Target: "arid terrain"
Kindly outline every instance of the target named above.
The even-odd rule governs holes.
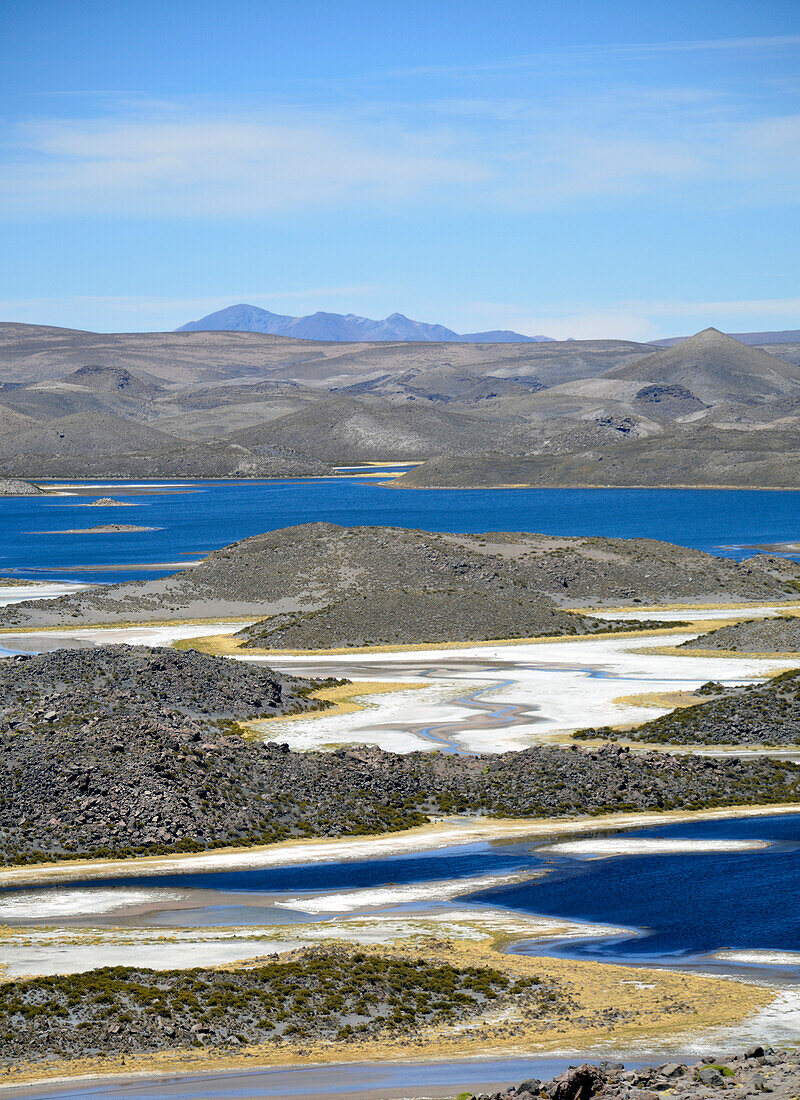
[[[407,487],[518,485],[703,485],[794,486],[800,469],[800,343],[744,344],[711,328],[667,348],[621,340],[509,343],[311,341],[243,331],[107,334],[7,323],[0,325],[0,474],[10,477],[284,477],[325,475],[339,464],[408,459],[425,463],[396,482]]]

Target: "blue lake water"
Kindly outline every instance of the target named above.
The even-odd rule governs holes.
[[[800,539],[800,493],[791,491],[748,491],[623,489],[402,490],[381,485],[367,478],[162,483],[76,482],[71,484],[91,487],[81,497],[0,498],[0,571],[23,577],[106,581],[156,576],[173,571],[122,567],[190,560],[236,540],[279,527],[321,520],[347,525],[385,524],[436,531],[525,530],[549,534],[655,538],[737,558],[749,556],[754,545],[789,542]],[[112,523],[160,527],[157,531],[119,534],[64,535],[57,532]],[[79,506],[104,495],[136,505],[129,508],[86,508]],[[146,493],[131,487],[146,486]]]
[[[273,895],[288,891],[294,896],[399,884],[458,879],[517,872],[546,871],[545,875],[529,881],[473,893],[458,899],[457,905],[502,907],[515,912],[562,917],[629,928],[631,934],[562,943],[546,950],[563,956],[635,963],[682,964],[721,950],[800,951],[800,814],[674,824],[628,831],[617,836],[769,841],[770,847],[748,851],[625,856],[586,860],[538,852],[531,842],[466,844],[435,852],[370,860],[237,871],[131,877],[71,883],[70,888],[109,886],[169,886],[220,892],[220,896],[239,893]],[[167,923],[241,924],[243,907],[211,904],[195,912],[176,909]],[[282,920],[298,920],[298,912],[283,912]],[[532,953],[543,954],[542,943],[533,943]],[[251,920],[257,923],[263,918],[256,907]],[[410,908],[426,908],[423,902]]]

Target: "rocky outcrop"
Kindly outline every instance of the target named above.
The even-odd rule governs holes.
[[[0,478],[0,497],[5,496],[32,496],[45,495],[45,491],[35,484],[31,482],[16,478]]]
[[[597,1065],[585,1063],[571,1068],[549,1081],[529,1079],[516,1086],[490,1094],[478,1094],[472,1100],[532,1100],[540,1097],[545,1100],[656,1100],[666,1093],[674,1100],[706,1100],[732,1090],[736,1097],[761,1097],[768,1093],[776,1100],[793,1100],[800,1090],[800,1056],[797,1050],[774,1050],[770,1047],[754,1046],[742,1054],[717,1058],[708,1056],[694,1063],[670,1062],[654,1067],[628,1069],[621,1063],[605,1061]]]
[[[779,616],[774,618],[744,621],[722,627],[681,644],[680,648],[691,650],[714,650],[772,654],[800,652],[800,616]]]
[[[800,745],[800,670],[790,670],[762,684],[726,688],[718,684],[707,684],[695,693],[699,699],[711,695],[710,700],[679,709],[630,730],[616,732],[609,728],[581,730],[574,735],[580,739],[612,738],[674,744]]]
[[[120,621],[257,616],[273,620],[252,632],[269,637],[271,646],[324,648],[370,641],[450,641],[614,629],[588,615],[565,614],[564,608],[623,604],[787,599],[798,596],[797,581],[745,564],[650,539],[566,538],[516,532],[477,534],[435,533],[391,527],[345,527],[321,522],[280,529],[245,539],[212,553],[197,565],[159,580],[115,584],[45,601],[29,601],[0,609],[1,625],[34,627]]]
[[[19,656],[0,659],[0,732],[23,734],[47,731],[54,733],[82,727],[88,722],[119,715],[160,720],[167,714],[190,718],[200,728],[257,718],[266,718],[320,708],[320,703],[309,697],[311,692],[330,681],[311,681],[277,673],[267,667],[202,655],[195,651],[143,646],[115,645],[62,649],[35,656]]]

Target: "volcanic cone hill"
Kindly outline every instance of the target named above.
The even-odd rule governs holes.
[[[651,753],[639,755],[612,746],[596,751],[557,747],[539,747],[496,755],[465,756],[420,752],[404,755],[369,749],[295,753],[283,746],[210,731],[174,711],[156,718],[123,712],[78,726],[38,723],[23,730],[0,728],[0,862],[11,864],[62,858],[124,856],[271,842],[292,837],[359,835],[397,830],[426,823],[430,817],[453,813],[505,817],[572,815],[596,812],[800,802],[800,765],[767,759],[725,760]]]
[[[779,600],[798,595],[795,582],[758,567],[653,540],[553,537],[523,533],[439,534],[393,527],[343,527],[326,523],[311,523],[251,537],[214,552],[193,567],[158,580],[123,583],[48,600],[28,601],[0,609],[1,626],[32,627],[132,621],[162,621],[217,617],[269,617],[275,621],[254,634],[277,629],[275,640],[313,641],[315,647],[350,644],[368,628],[370,641],[454,640],[454,631],[467,638],[573,633],[601,629],[600,620],[565,612],[564,607],[641,602],[651,604],[687,601]]]
[[[709,404],[725,401],[756,401],[797,390],[800,385],[800,368],[757,348],[746,345],[714,328],[707,328],[672,347],[646,355],[607,372],[606,378],[647,382],[653,384],[685,386],[701,400]]]
[[[322,683],[279,674],[268,668],[204,655],[197,652],[142,646],[115,645],[74,649],[61,649],[35,656],[18,656],[0,659],[0,730],[20,735],[36,731],[44,733],[81,728],[100,719],[125,714],[157,720],[165,716],[189,718],[199,726],[271,717],[315,709],[322,705],[308,697]]]
[[[578,731],[575,736],[581,739],[604,737],[639,741],[678,744],[800,745],[800,670],[790,670],[761,684],[730,688],[711,683],[699,689],[695,694],[700,698],[710,695],[709,700],[684,708],[680,708],[631,730],[616,733],[608,729]]]

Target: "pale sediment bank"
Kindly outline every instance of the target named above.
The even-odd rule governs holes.
[[[25,650],[36,649],[39,638],[44,642],[42,648],[57,648],[52,643],[60,638],[83,641],[91,645],[129,644],[134,645],[169,646],[175,642],[208,634],[210,628],[221,633],[236,633],[252,620],[210,622],[206,620],[192,620],[169,623],[135,623],[117,624],[107,627],[76,628],[50,627],[35,631],[23,630],[7,630],[0,633],[0,646],[5,645],[9,649],[13,649],[15,644],[23,643]]]
[[[49,583],[45,582],[17,581],[10,582],[6,581],[0,584],[0,606],[6,606],[33,599],[51,599],[81,591],[88,586],[80,583],[53,582]]]
[[[619,856],[696,853],[735,852],[759,850],[770,847],[770,842],[755,840],[727,840],[669,839],[625,837],[621,838],[593,838],[560,842],[538,849],[539,854],[575,856],[593,859],[611,858]]]
[[[281,671],[298,675],[344,676],[354,681],[420,678],[429,688],[405,697],[389,695],[373,701],[369,715],[338,717],[326,711],[304,723],[273,723],[269,735],[297,749],[325,748],[339,744],[372,744],[389,751],[429,750],[444,746],[456,751],[499,753],[567,737],[577,728],[636,725],[670,711],[673,704],[658,697],[676,692],[690,692],[711,680],[740,683],[769,677],[796,664],[795,659],[745,655],[736,660],[694,655],[683,649],[665,653],[653,637],[634,640],[629,636],[609,636],[538,640],[535,644],[495,642],[492,646],[454,646],[445,651],[425,648],[372,655],[362,653],[247,656],[235,647],[238,639],[216,638],[215,652],[223,652],[233,642],[230,655],[247,660],[263,660]],[[684,641],[697,635],[677,630],[674,641]],[[204,639],[196,647],[206,652]],[[628,694],[639,688],[639,697]]]
[[[336,942],[372,947],[446,939],[500,946],[512,940],[549,940],[578,936],[582,938],[617,935],[629,930],[607,925],[578,922],[560,918],[537,917],[487,908],[478,911],[445,904],[440,908],[389,913],[373,912],[295,923],[193,928],[140,926],[76,925],[57,927],[42,925],[7,926],[0,929],[0,970],[6,978],[76,973],[104,966],[128,965],[167,970],[174,968],[177,955],[182,966],[220,966],[307,947],[327,945]]]
[[[126,525],[116,524],[114,525],[100,525],[88,528],[72,529],[47,530],[28,532],[29,534],[38,535],[49,534],[56,535],[93,534],[116,534],[150,532],[163,529],[158,527],[135,525]]]
[[[220,849],[198,854],[180,854],[112,860],[79,860],[0,869],[0,887],[66,882],[76,879],[166,875],[194,872],[226,871],[357,860],[366,860],[440,849],[456,845],[510,839],[529,839],[533,842],[560,836],[594,834],[601,831],[634,829],[680,822],[781,815],[800,813],[799,804],[772,804],[702,810],[601,814],[589,817],[514,819],[480,819],[450,818],[409,830],[363,837],[301,840],[240,849]]]

